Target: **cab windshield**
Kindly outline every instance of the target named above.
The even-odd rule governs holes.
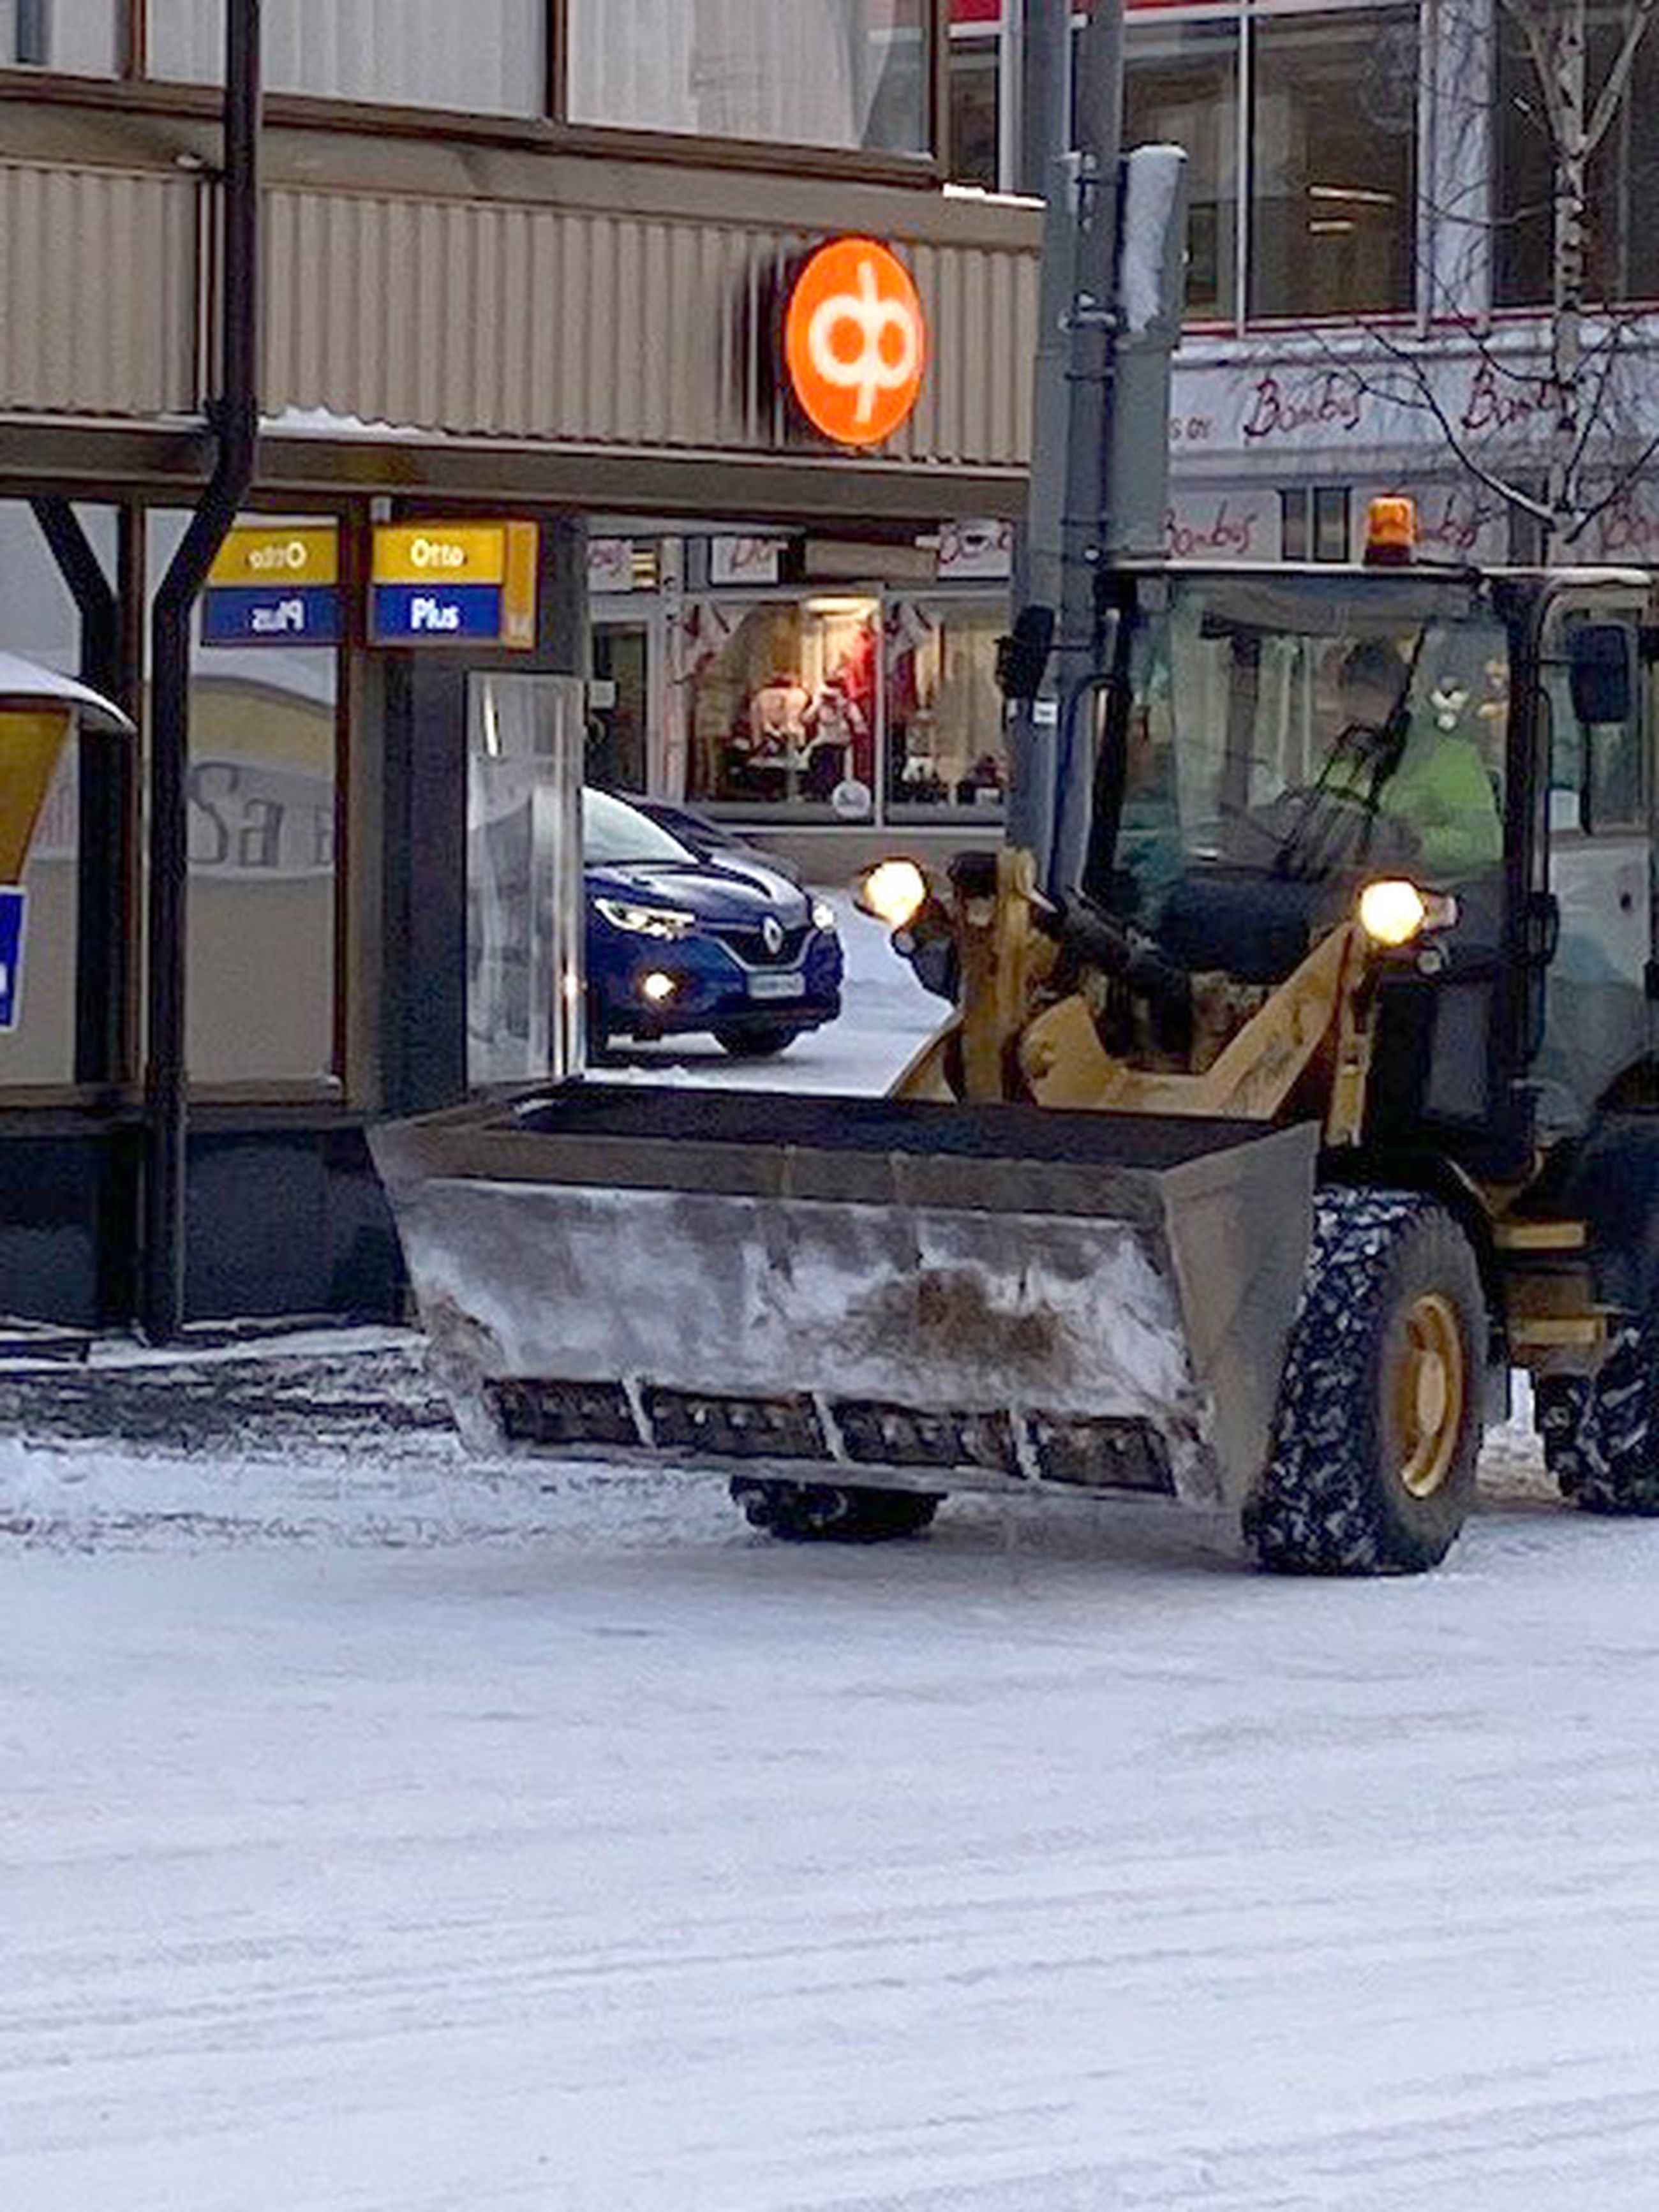
[[[1489,875],[1501,863],[1510,644],[1504,624],[1473,586],[1454,579],[1384,578],[1246,576],[1170,580],[1142,586],[1127,633],[1128,696],[1113,872],[1105,902],[1152,931],[1194,878],[1256,878],[1337,890],[1362,873],[1400,872],[1435,888]]]

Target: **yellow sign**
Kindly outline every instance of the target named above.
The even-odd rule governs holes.
[[[230,530],[209,574],[210,586],[238,587],[327,586],[338,581],[337,532],[333,526],[305,525],[295,527],[239,526]]]
[[[533,522],[514,520],[473,524],[433,523],[380,526],[374,530],[371,575],[371,638],[375,644],[494,644],[518,650],[531,650],[535,645],[538,528]]]
[[[15,884],[20,880],[39,817],[46,799],[71,720],[68,708],[46,706],[33,709],[0,711],[0,884]]]
[[[374,583],[499,585],[506,579],[507,525],[492,524],[383,526],[375,529],[372,577]]]

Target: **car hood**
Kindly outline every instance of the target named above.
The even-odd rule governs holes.
[[[653,861],[629,863],[588,862],[583,872],[587,895],[677,908],[704,921],[757,924],[769,913],[786,927],[801,927],[809,919],[810,903],[805,894],[787,881],[745,861],[732,868],[713,861],[699,864]]]

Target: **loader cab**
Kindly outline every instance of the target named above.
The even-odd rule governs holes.
[[[1097,788],[1087,890],[1192,972],[1224,974],[1246,988],[1279,984],[1376,878],[1401,878],[1455,900],[1456,921],[1384,980],[1364,1142],[1383,1152],[1433,1145],[1481,1175],[1518,1171],[1539,1137],[1583,1126],[1599,1098],[1650,1051],[1655,795],[1641,660],[1647,585],[1635,572],[1485,573],[1449,568],[1190,569],[1172,566],[1116,579],[1115,714]]]

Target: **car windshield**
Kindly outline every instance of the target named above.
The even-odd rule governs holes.
[[[585,863],[604,865],[648,862],[695,864],[696,856],[678,839],[631,806],[605,793],[586,787],[582,795],[582,838]]]
[[[1109,903],[1151,926],[1186,878],[1218,870],[1309,882],[1392,867],[1431,883],[1460,881],[1495,867],[1501,857],[1509,653],[1505,627],[1468,583],[1449,579],[1190,578],[1153,588],[1132,617],[1122,799]]]

